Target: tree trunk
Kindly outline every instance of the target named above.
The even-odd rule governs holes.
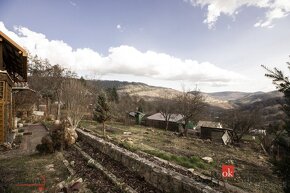
[[[48,108],[49,104],[49,100],[47,96],[46,98],[46,112],[45,117],[47,118],[49,113],[49,109]]]
[[[61,101],[60,99],[61,93],[61,89],[58,93],[57,91],[57,103],[58,101],[57,108],[57,114],[56,119],[59,120],[60,120],[60,116],[61,104],[60,105]]]
[[[103,122],[103,136],[105,136],[105,122]]]
[[[184,136],[187,137],[187,132],[188,134],[186,124],[184,127]]]
[[[239,143],[239,136],[238,135],[234,130],[233,135],[234,141],[237,143]]]
[[[56,119],[59,120],[60,120],[60,101],[58,101],[57,108],[57,115]]]
[[[52,113],[52,108],[53,104],[52,106],[52,101],[49,101],[49,115],[53,114]]]
[[[187,137],[187,133],[188,133],[187,127],[186,127],[189,121],[187,121],[189,120],[185,121],[184,130],[184,136]]]
[[[167,119],[166,123],[166,127],[165,129],[167,132],[168,129],[169,121]]]

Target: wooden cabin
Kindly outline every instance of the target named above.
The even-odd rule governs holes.
[[[156,113],[150,116],[145,119],[145,126],[158,128],[163,129],[167,128],[166,127],[166,123],[165,119],[161,113]],[[183,115],[179,114],[172,114],[168,122],[168,130],[178,132],[179,130],[180,125],[184,124],[183,117]]]
[[[210,140],[215,142],[224,143],[226,145],[232,141],[231,138],[232,129],[225,128],[209,127],[203,127],[203,125],[200,129],[200,138],[203,139],[210,139]]]
[[[23,82],[23,83],[27,83],[27,55],[26,51],[6,35],[0,31],[0,144],[9,141],[9,138],[14,126],[13,121],[13,111],[12,94],[12,90],[15,84]]]

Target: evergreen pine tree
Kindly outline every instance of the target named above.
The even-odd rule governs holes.
[[[107,96],[109,101],[112,102],[118,103],[119,101],[119,95],[118,95],[116,87],[112,87],[114,88],[107,88],[106,91]]]
[[[103,134],[105,137],[105,122],[109,120],[110,120],[111,116],[111,111],[106,94],[103,92],[98,95],[97,102],[94,112],[94,120],[95,120],[103,125]]]
[[[266,67],[262,65],[262,67],[266,69],[268,73],[264,75],[272,79],[274,84],[278,90],[284,94],[285,101],[285,105],[283,105],[283,109],[286,115],[286,118],[284,127],[285,133],[284,131],[284,136],[280,136],[276,141],[276,144],[281,145],[283,145],[286,150],[286,155],[283,156],[281,160],[275,160],[274,165],[275,163],[275,169],[278,173],[283,179],[285,184],[284,189],[285,192],[290,192],[290,151],[289,147],[290,147],[289,141],[290,137],[290,84],[289,77],[285,76],[283,72],[275,67],[272,71]],[[287,62],[288,67],[290,70],[290,62]]]
[[[119,101],[119,95],[118,95],[116,87],[113,87],[112,91],[111,92],[112,98],[114,102],[118,103]]]

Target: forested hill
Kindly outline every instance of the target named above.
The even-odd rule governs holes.
[[[225,91],[227,92],[201,93],[204,95],[206,103],[208,104],[208,108],[207,112],[213,114],[218,114],[228,109],[240,108],[241,110],[246,111],[255,109],[260,111],[264,120],[265,124],[274,123],[272,124],[279,123],[285,117],[280,105],[284,103],[283,94],[277,91],[267,92],[252,92],[254,93],[245,92]],[[173,96],[179,95],[180,91],[168,88],[162,87],[151,86],[143,83],[133,82],[112,81],[104,80],[100,80],[91,82],[93,84],[97,84],[104,89],[109,88],[115,87],[120,95],[128,94],[131,96],[142,98],[143,100],[152,101],[159,98],[162,98],[165,92],[169,93]]]
[[[251,93],[249,92],[227,91],[222,92],[217,92],[207,93],[203,92],[203,94],[207,99],[208,103],[224,105],[225,108],[229,108],[238,105],[238,106],[250,104],[258,104],[258,102],[263,103],[275,103],[276,99],[281,99],[283,96],[283,94],[277,91],[265,92],[255,92]],[[168,88],[162,87],[152,86],[144,83],[136,82],[104,80],[99,80],[95,81],[89,80],[90,84],[96,84],[100,87],[105,89],[107,88],[111,88],[115,87],[119,93],[127,93],[131,95],[134,95],[142,97],[147,97],[147,99],[157,98],[161,97],[162,93],[165,91],[170,93],[174,95],[178,94],[180,91]]]

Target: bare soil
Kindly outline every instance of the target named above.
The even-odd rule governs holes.
[[[80,153],[73,148],[68,149],[70,150],[64,152],[65,159],[66,158],[69,162],[74,161],[75,161],[75,166],[72,168],[76,171],[77,175],[81,177],[87,181],[88,187],[91,190],[96,193],[121,193],[121,191],[113,184],[107,179],[104,177],[102,173],[91,167],[87,167],[87,162],[83,159]]]
[[[140,176],[136,173],[131,171],[120,163],[114,160],[108,156],[109,155],[104,154],[97,149],[84,142],[79,142],[80,145],[85,152],[89,154],[92,158],[96,160],[104,166],[112,173],[115,175],[124,182],[125,182],[138,192],[143,193],[160,193],[162,192],[155,188],[151,185],[146,182],[144,178]]]

